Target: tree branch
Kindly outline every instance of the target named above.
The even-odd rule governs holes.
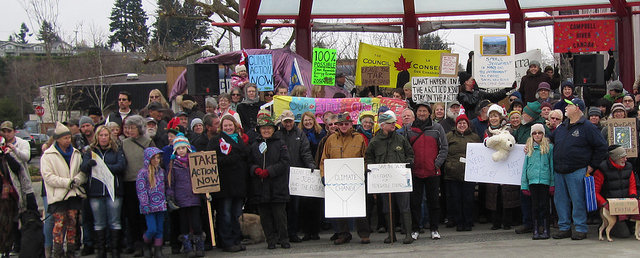
[[[179,56],[175,57],[173,57],[163,54],[156,54],[152,57],[147,56],[143,61],[144,64],[160,61],[179,61],[191,56],[201,53],[205,51],[208,51],[216,55],[220,54],[220,53],[214,46],[210,45],[206,45],[195,49],[193,49],[184,53]]]

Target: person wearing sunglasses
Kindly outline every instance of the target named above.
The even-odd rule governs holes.
[[[241,103],[244,98],[243,92],[243,88],[234,88],[230,91],[231,103],[231,109],[235,111],[237,110],[237,106]]]
[[[115,122],[122,126],[124,120],[128,117],[137,114],[130,107],[132,103],[131,100],[131,94],[126,91],[121,91],[118,95],[118,110],[110,114],[106,119],[105,124],[111,122]]]

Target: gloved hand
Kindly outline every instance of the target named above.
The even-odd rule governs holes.
[[[321,182],[323,186],[327,186],[325,184],[325,179],[323,175],[321,178]]]
[[[569,51],[566,53],[567,57],[568,58],[572,58],[572,53],[573,52]]]
[[[36,200],[35,195],[34,193],[30,193],[26,195],[27,207],[28,211],[29,210],[37,211],[38,209],[37,201]]]
[[[549,195],[553,196],[555,192],[555,186],[550,186],[549,189]]]
[[[311,169],[310,172],[312,175],[314,173],[314,169]]]
[[[180,208],[176,203],[175,198],[172,196],[167,196],[166,203],[167,201],[167,208],[171,211],[176,210]]]
[[[637,194],[633,194],[629,196],[629,198],[633,198],[638,199],[638,195]]]
[[[77,182],[76,184],[75,179],[71,179],[70,183],[69,181],[68,189],[72,189],[77,186]]]
[[[470,59],[471,58],[472,58],[474,54],[474,51],[470,51],[468,55]]]
[[[522,190],[522,193],[527,196],[531,196],[531,194],[529,190]]]
[[[90,161],[89,159],[88,165],[92,167],[93,167],[97,165],[97,162],[95,160],[91,159]]]
[[[511,84],[511,89],[513,89],[517,88],[517,81],[514,81],[512,85]]]
[[[603,208],[609,210],[609,206],[608,201],[604,203],[606,204],[603,205]]]
[[[267,178],[269,175],[269,171],[266,169],[261,170],[263,171],[262,176],[263,179]]]
[[[213,198],[211,194],[207,194],[206,196],[205,194],[205,197],[208,202],[212,202]]]
[[[614,53],[612,49],[610,48],[608,51],[609,56],[613,56]]]
[[[406,168],[409,168],[410,169],[414,167],[414,163],[412,162],[406,164]]]
[[[372,171],[370,169],[366,168],[365,171],[367,173],[371,173]]]
[[[254,174],[260,177],[261,177],[261,176],[263,173],[263,169],[258,167],[258,168],[255,169]]]

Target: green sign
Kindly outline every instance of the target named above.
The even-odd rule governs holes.
[[[336,49],[330,49],[314,48],[312,62],[313,60],[312,77],[312,85],[324,85],[333,86],[335,85],[336,63]]]

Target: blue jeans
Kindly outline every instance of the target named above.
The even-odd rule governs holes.
[[[147,230],[144,234],[144,238],[147,240],[156,239],[162,239],[163,237],[163,227],[165,212],[157,212],[153,213],[147,214],[146,213],[145,218],[147,226]]]
[[[238,219],[242,214],[243,198],[219,198],[215,203],[217,215],[217,232],[220,238],[219,241],[222,247],[229,247],[240,244],[242,237],[242,233]]]
[[[53,228],[54,224],[52,214],[48,214],[48,203],[47,198],[45,195],[43,198],[44,209],[45,211],[45,218],[43,230],[44,238],[44,244],[45,248],[47,248],[52,247],[53,243]]]
[[[587,214],[585,196],[584,179],[586,172],[586,168],[582,168],[568,174],[564,174],[554,173],[555,178],[555,192],[554,199],[556,208],[558,215],[558,225],[560,230],[565,231],[571,230],[571,224],[572,218],[576,231],[586,233],[588,229],[586,222],[587,218]]]
[[[90,205],[92,210],[94,221],[94,229],[97,230],[106,230],[104,229],[121,230],[121,221],[120,217],[121,213],[122,199],[121,197],[116,197],[113,202],[109,196],[105,196],[103,197],[89,197]]]

